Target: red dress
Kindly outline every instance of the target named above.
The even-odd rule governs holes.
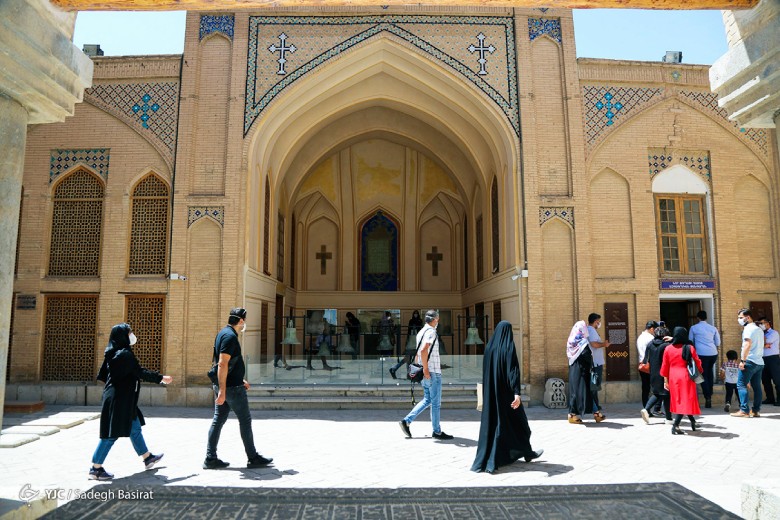
[[[682,357],[682,344],[668,345],[664,352],[662,366],[660,372],[661,376],[669,378],[670,403],[671,413],[686,415],[700,415],[700,410],[696,385],[690,378],[687,368],[687,363]],[[691,345],[690,347],[693,359],[701,373],[702,365],[695,348]]]

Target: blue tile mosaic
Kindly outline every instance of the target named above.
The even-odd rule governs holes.
[[[583,106],[586,142],[590,150],[604,138],[616,124],[625,119],[631,114],[663,99],[664,88],[630,87],[603,85],[584,85],[583,90]]]
[[[710,155],[709,151],[699,151],[658,148],[650,148],[648,152],[649,173],[651,177],[674,165],[680,164],[699,174],[708,181],[711,179]]]
[[[574,217],[574,207],[539,207],[539,222],[540,226],[553,218],[559,218],[574,228],[575,224]]]
[[[97,149],[59,149],[51,150],[50,163],[50,172],[49,183],[51,183],[64,173],[73,167],[80,164],[88,167],[107,181],[109,172],[110,148],[99,148]]]
[[[372,16],[324,16],[320,17],[250,16],[245,108],[244,135],[248,133],[254,121],[283,90],[308,73],[350,49],[381,33],[389,33],[405,41],[456,71],[475,85],[499,106],[519,137],[520,132],[514,19],[510,17],[376,15]],[[476,34],[463,31],[466,27],[473,27],[488,40],[495,50],[488,61],[484,50],[476,61],[468,51]],[[285,34],[287,43],[295,41],[296,51],[284,64],[279,63],[279,36]],[[270,45],[276,46],[273,72],[268,69],[268,58],[258,53],[271,51]],[[278,79],[271,84],[266,81],[270,74]],[[455,45],[462,30],[462,46]],[[500,35],[501,41],[494,40]]]
[[[234,15],[202,15],[200,19],[200,30],[199,39],[201,40],[205,37],[213,33],[221,33],[228,37],[231,40],[233,40],[234,32]]]
[[[543,18],[528,18],[529,39],[532,41],[539,37],[546,35],[548,36],[560,44],[562,41],[561,27],[559,19]]]
[[[224,206],[190,206],[188,209],[188,227],[192,226],[194,223],[202,218],[207,217],[211,218],[217,222],[220,226],[224,226]]]

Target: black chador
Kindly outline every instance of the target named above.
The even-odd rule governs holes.
[[[520,396],[521,388],[519,364],[515,349],[511,323],[502,320],[497,326],[485,350],[483,369],[483,405],[479,439],[476,457],[471,470],[478,472],[484,471],[491,473],[501,466],[510,464],[523,457],[528,461],[538,457],[542,453],[533,451],[530,442],[531,432],[524,409],[521,403],[514,409],[512,404],[516,396]]]

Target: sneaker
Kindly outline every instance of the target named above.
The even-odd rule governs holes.
[[[752,416],[740,410],[736,412],[730,414],[730,416],[735,417],[744,418],[748,418]]]
[[[88,478],[92,480],[105,481],[114,479],[114,475],[107,472],[103,467],[97,468],[93,467],[90,468]]]
[[[431,436],[435,439],[442,440],[450,440],[454,438],[452,435],[447,434],[442,431],[438,433],[434,432]]]
[[[412,438],[412,435],[410,430],[409,425],[405,420],[401,420],[399,424],[400,424],[401,429],[407,438]]]
[[[710,409],[708,408],[712,408],[712,404],[711,399],[705,399],[705,408]]]
[[[269,465],[274,460],[271,458],[266,458],[258,454],[251,459],[247,460],[247,468],[252,468],[263,467]]]
[[[756,411],[751,411],[749,415],[750,415],[751,418],[758,417],[760,417],[760,413]]]
[[[726,403],[724,407],[724,411],[726,412],[730,412],[730,403]]]
[[[223,461],[217,458],[209,458],[207,457],[204,461],[203,466],[202,464],[203,469],[222,469],[228,467],[229,463]]]
[[[650,419],[650,413],[645,409],[641,409],[640,413],[641,413],[642,418],[646,424],[650,424],[649,417]]]
[[[396,369],[392,368],[390,368],[389,371],[390,374],[393,379],[397,379],[396,373]]]
[[[163,455],[162,453],[158,455],[151,454],[143,460],[145,467],[146,470],[152,469],[157,462],[162,459]]]

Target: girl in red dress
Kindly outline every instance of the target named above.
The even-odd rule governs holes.
[[[688,331],[683,327],[675,327],[673,334],[672,344],[665,349],[660,373],[664,378],[664,385],[670,393],[671,414],[675,414],[672,435],[680,435],[684,434],[679,425],[684,414],[690,419],[692,431],[696,430],[696,424],[694,416],[700,414],[696,385],[690,378],[687,367],[688,361],[683,357],[683,353],[689,350],[690,354],[699,371],[702,372],[702,365],[694,347],[688,343]]]

